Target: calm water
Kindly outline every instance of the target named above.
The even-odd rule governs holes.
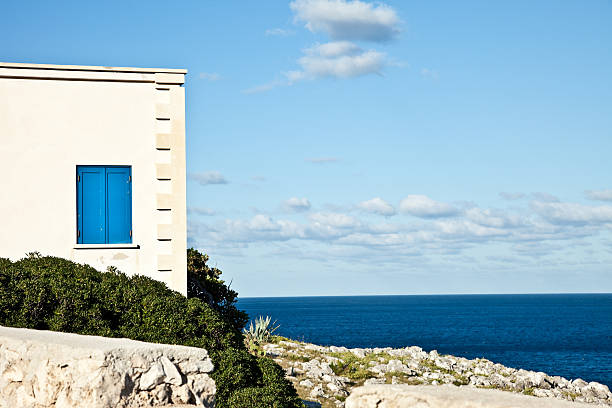
[[[549,374],[600,382],[612,387],[612,294],[564,295],[471,295],[417,296],[296,297],[290,298],[241,298],[237,305],[252,317],[271,315],[281,326],[277,333],[290,338],[318,344],[352,347],[401,347],[417,345],[427,350],[437,349],[441,353],[472,358],[481,357],[513,367],[545,372]]]

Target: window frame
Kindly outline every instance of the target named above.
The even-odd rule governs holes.
[[[76,219],[77,226],[76,237],[76,244],[80,246],[118,246],[132,245],[133,241],[133,220],[132,165],[76,165]],[[104,213],[103,220],[104,236],[103,241],[95,239],[85,239],[83,231],[84,217],[82,216],[83,210],[83,191],[84,181],[82,175],[87,169],[95,169],[103,173],[103,190],[99,199],[103,201]],[[120,169],[124,170],[127,177],[127,186],[125,191],[128,196],[125,208],[123,227],[120,229],[127,234],[124,238],[110,240],[110,230],[111,222],[115,222],[115,218],[111,221],[109,214],[109,206],[112,195],[116,194],[114,190],[112,194],[109,193],[109,174],[113,174],[112,169]],[[129,228],[129,239],[127,232]],[[115,184],[111,183],[115,189]]]

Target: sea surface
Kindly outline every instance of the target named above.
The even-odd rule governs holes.
[[[388,347],[399,348],[416,345],[428,351],[435,349],[440,353],[471,358],[483,357],[506,366],[544,372],[551,375],[558,375],[571,379],[580,378],[605,384],[612,388],[612,294],[546,294],[542,295],[469,295],[302,297],[270,298],[239,298],[238,307],[248,313],[251,318],[269,315],[280,324],[277,334],[298,340],[317,344],[352,347]]]

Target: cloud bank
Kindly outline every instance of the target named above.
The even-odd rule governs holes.
[[[350,206],[335,206],[336,210],[312,212],[311,200],[294,197],[284,203],[293,215],[291,220],[261,212],[248,219],[220,219],[216,217],[190,219],[190,244],[202,243],[240,252],[249,246],[261,244],[268,248],[275,243],[296,243],[298,248],[308,245],[317,254],[312,258],[319,260],[323,257],[351,263],[367,254],[368,262],[397,263],[400,267],[419,258],[423,262],[450,256],[456,262],[461,259],[470,264],[477,262],[470,254],[485,246],[485,254],[499,264],[512,264],[512,259],[524,262],[539,262],[544,258],[548,267],[560,256],[572,258],[575,248],[589,248],[599,235],[612,233],[612,205],[585,205],[577,203],[550,200],[550,195],[540,194],[546,201],[534,199],[521,207],[514,206],[510,209],[483,208],[476,206],[461,208],[421,195],[407,195],[396,207],[379,196]],[[612,239],[608,240],[607,247],[612,257]]]
[[[585,194],[588,199],[599,201],[612,201],[612,189],[608,189],[604,190],[589,190],[585,191]]]

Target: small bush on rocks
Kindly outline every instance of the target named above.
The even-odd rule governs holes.
[[[55,257],[43,257],[35,252],[16,262],[0,258],[0,325],[113,337],[122,337],[148,342],[174,344],[206,348],[210,353],[216,368],[212,375],[217,384],[217,408],[242,408],[239,395],[257,393],[266,396],[255,400],[249,407],[256,408],[280,407],[293,408],[301,407],[301,402],[297,399],[294,388],[277,372],[282,370],[272,361],[261,363],[246,351],[241,331],[247,319],[246,314],[235,307],[236,293],[225,286],[219,278],[221,271],[215,268],[209,273],[205,264],[208,257],[190,249],[198,264],[199,287],[207,292],[209,297],[206,301],[192,292],[193,297],[187,298],[169,289],[161,282],[142,276],[129,277],[119,271],[99,272],[90,266]],[[277,369],[276,374],[269,374],[274,371],[268,364],[273,364]]]

